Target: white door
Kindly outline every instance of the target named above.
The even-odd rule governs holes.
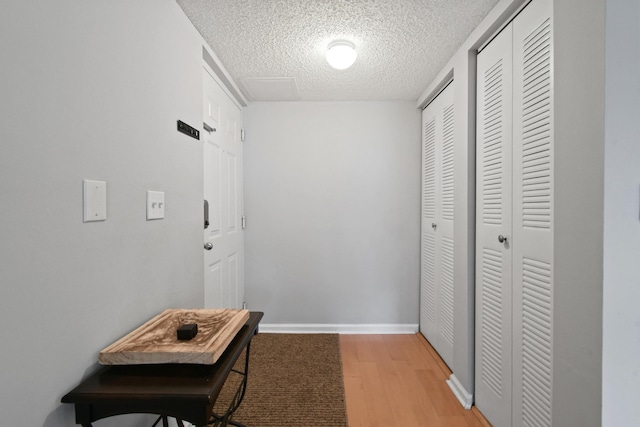
[[[423,169],[421,277],[420,329],[446,363],[452,366],[453,358],[453,293],[454,253],[453,237],[454,139],[454,126],[453,85],[449,85],[425,108],[422,115],[423,131]]]
[[[436,226],[436,198],[439,176],[437,172],[436,151],[436,114],[432,102],[422,113],[422,193],[421,279],[420,330],[434,347],[438,337],[437,272],[437,254],[435,230]]]
[[[225,92],[205,67],[203,71],[203,118],[205,130],[201,133],[203,141],[204,185],[204,200],[208,202],[208,225],[204,232],[204,266],[205,308],[241,308],[244,300],[244,255],[242,221],[243,157],[243,149],[241,139],[242,111]]]
[[[495,427],[511,426],[512,382],[512,256],[511,248],[512,228],[512,26],[509,25],[477,56],[477,118],[476,161],[476,254],[476,405]]]
[[[494,427],[523,426],[551,427],[553,275],[553,233],[552,229],[553,189],[553,97],[551,0],[534,0],[478,55],[477,68],[478,89],[477,122],[476,316],[476,404]]]

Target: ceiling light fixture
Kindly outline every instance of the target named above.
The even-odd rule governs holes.
[[[353,43],[340,40],[342,41],[335,41],[329,44],[327,53],[326,54],[326,59],[333,68],[340,70],[346,69],[353,65],[357,56]]]

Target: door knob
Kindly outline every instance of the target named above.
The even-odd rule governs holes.
[[[498,241],[501,243],[506,243],[508,240],[508,238],[502,235],[499,235],[498,237]]]
[[[436,223],[432,223],[431,225],[434,230],[438,227],[437,226]]]
[[[206,242],[204,245],[204,249],[208,250],[212,250],[213,246],[214,245],[210,242]]]

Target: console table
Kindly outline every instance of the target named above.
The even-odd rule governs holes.
[[[263,312],[250,312],[249,318],[214,365],[189,364],[127,365],[103,367],[89,377],[62,398],[62,402],[75,404],[76,423],[86,427],[92,427],[92,422],[111,416],[135,413],[146,413],[160,415],[154,426],[161,421],[167,427],[169,417],[176,419],[179,426],[183,426],[183,421],[187,421],[199,427],[210,426],[243,425],[230,419],[242,401],[246,387],[249,364],[250,342],[257,332]],[[232,371],[243,376],[242,381],[224,414],[214,414],[213,407],[227,378]],[[234,366],[245,349],[244,371],[235,370]]]

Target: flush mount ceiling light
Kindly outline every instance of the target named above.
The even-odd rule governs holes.
[[[354,44],[347,41],[336,41],[329,44],[327,53],[326,54],[326,59],[332,67],[339,70],[343,70],[349,68],[355,62],[357,55]]]

